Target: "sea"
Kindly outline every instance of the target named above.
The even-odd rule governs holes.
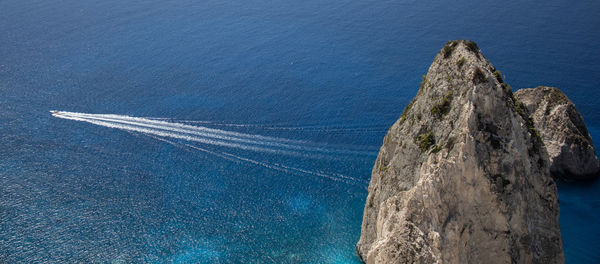
[[[446,40],[473,39],[514,90],[542,85],[558,87],[570,97],[585,119],[592,138],[600,143],[600,0],[513,1],[317,0],[102,0],[0,0],[0,263],[360,263],[354,249],[359,236],[370,174],[384,135],[419,89],[419,81]],[[600,181],[576,183],[558,183],[564,251],[567,263],[600,263]]]

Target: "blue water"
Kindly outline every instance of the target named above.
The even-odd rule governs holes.
[[[574,102],[583,115],[593,138],[600,141],[600,51],[600,1],[423,1],[323,0],[115,1],[66,0],[60,1],[2,0],[0,10],[0,263],[70,262],[155,263],[357,263],[354,246],[359,237],[366,189],[375,155],[388,127],[397,119],[404,106],[414,97],[421,77],[446,40],[467,38],[477,42],[488,59],[502,72],[514,89],[542,85],[559,86]],[[49,109],[78,112],[166,118],[174,122],[205,121],[212,123],[188,123],[232,131],[298,140],[323,148],[367,152],[360,154],[290,156],[174,140],[167,142],[139,133],[51,117]],[[600,263],[600,182],[579,184],[559,183],[561,225],[567,263]],[[342,175],[359,181],[338,181],[305,173],[290,173],[238,160],[230,160],[189,147],[185,143],[269,164],[275,163],[332,176]]]

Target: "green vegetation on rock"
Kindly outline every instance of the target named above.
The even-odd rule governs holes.
[[[411,108],[414,103],[415,100],[414,99],[406,106],[401,115],[400,120],[401,123],[405,121],[407,117],[408,113],[408,112]]]
[[[482,83],[486,81],[486,77],[485,75],[480,68],[476,68],[474,72],[473,77],[472,79],[473,83],[477,84]]]
[[[443,98],[440,102],[437,103],[431,108],[430,113],[439,118],[448,113],[449,112],[452,99],[452,92],[448,92]]]
[[[454,137],[450,137],[446,142],[445,147],[449,151],[453,148],[455,143],[455,139]]]
[[[504,83],[501,73],[499,70],[495,70],[493,73],[495,77],[498,81],[500,83]]]
[[[454,41],[448,41],[444,46],[442,52],[442,53],[445,59],[446,58],[450,57],[457,43]]]
[[[462,67],[466,60],[464,57],[461,57],[457,62],[457,64],[459,68]]]
[[[431,146],[435,144],[435,138],[433,132],[430,131],[430,132],[425,133],[417,136],[416,142],[419,147],[421,150],[422,151],[427,151]]]
[[[465,40],[465,43],[468,50],[476,54],[479,59],[479,55],[480,57],[479,49],[478,45],[474,42],[473,41]]]

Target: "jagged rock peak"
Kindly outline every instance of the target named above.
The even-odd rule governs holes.
[[[358,255],[368,263],[564,263],[558,218],[559,212],[556,186],[549,174],[548,156],[525,110],[515,103],[510,87],[503,82],[501,75],[484,57],[475,43],[470,40],[449,41],[435,58],[423,80],[417,94],[385,137],[373,170],[364,212],[360,241],[357,245]]]
[[[592,140],[585,125],[583,118],[569,98],[557,88],[541,86],[536,88],[524,89],[518,90],[515,94],[515,98],[526,107],[535,126],[539,132],[549,156],[550,168],[551,172],[554,177],[570,180],[575,180],[597,178],[600,173],[600,165],[596,156]]]

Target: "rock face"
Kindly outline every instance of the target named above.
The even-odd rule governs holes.
[[[362,260],[370,263],[564,263],[558,216],[559,210],[556,185],[549,175],[548,156],[525,111],[516,105],[509,86],[503,83],[501,76],[480,52],[476,44],[470,41],[454,41],[446,44],[429,69],[414,100],[406,107],[400,118],[390,129],[385,138],[373,170],[364,212],[361,237],[357,245],[357,251]]]
[[[515,93],[515,98],[522,103],[527,108],[528,112],[545,145],[549,158],[551,174],[555,177],[571,180],[588,179],[598,177],[600,169],[600,165],[596,156],[592,140],[585,125],[582,117],[573,104],[558,88],[540,86],[540,87],[529,89],[521,89]]]

